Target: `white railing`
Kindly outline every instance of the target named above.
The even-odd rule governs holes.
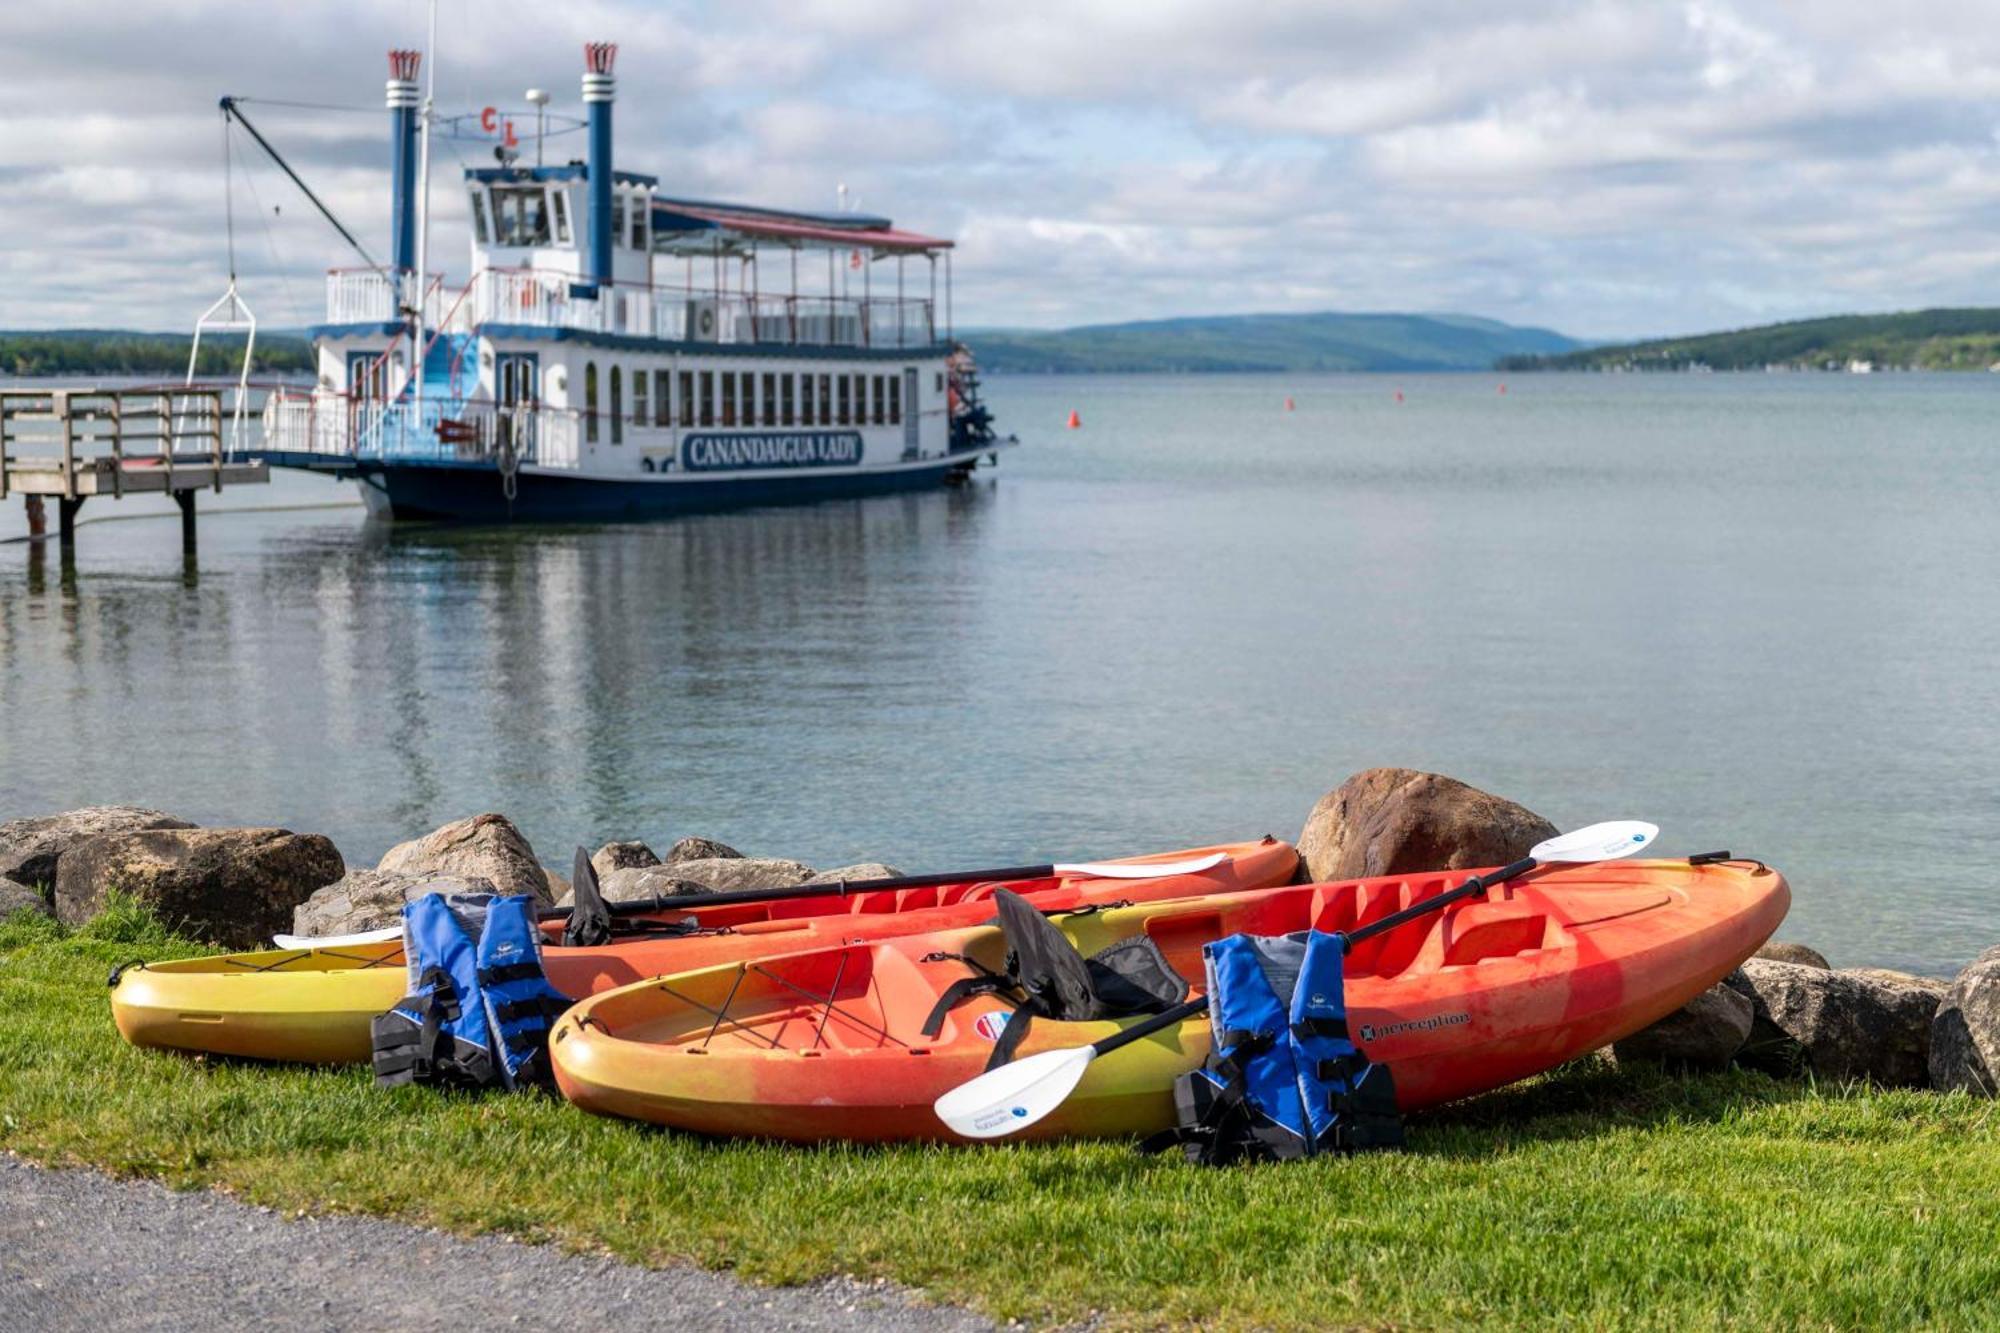
[[[579,286],[568,274],[522,269],[488,269],[478,274],[473,284],[470,321],[477,324],[497,323],[583,330],[698,343],[896,348],[930,347],[936,339],[930,301],[920,299],[867,300],[818,297],[720,295],[698,289],[628,284],[602,287],[594,296],[575,294]]]
[[[338,269],[327,272],[326,319],[329,324],[390,323],[404,321],[406,309],[413,305],[415,274],[405,274],[399,283],[390,273],[371,269]],[[424,315],[427,328],[435,329],[447,310],[441,275],[431,274],[426,286]]]
[[[265,405],[263,450],[361,462],[421,462],[504,467],[516,462],[571,470],[581,465],[580,432],[576,412],[539,405],[502,406],[487,402],[454,405],[427,399],[420,414],[410,400],[382,403],[326,392],[296,393],[274,392]]]

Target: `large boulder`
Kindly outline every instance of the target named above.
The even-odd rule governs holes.
[[[706,838],[690,836],[680,839],[669,850],[664,859],[665,863],[670,865],[693,861],[742,858],[744,854],[729,845]]]
[[[341,878],[346,868],[335,846],[324,836],[271,828],[163,829],[99,835],[70,848],[60,858],[55,899],[57,914],[65,923],[79,924],[100,909],[108,892],[115,889],[139,898],[174,928],[233,947],[252,948],[292,925],[294,909],[318,889]]]
[[[892,866],[879,862],[862,862],[851,865],[815,872],[812,882],[842,881],[857,882],[901,877],[903,872]]]
[[[359,867],[318,890],[293,910],[291,932],[303,936],[341,935],[400,925],[403,904],[430,893],[465,894],[494,893],[493,883],[481,877],[427,874],[397,874]]]
[[[1317,802],[1297,842],[1304,877],[1312,882],[1370,876],[1501,865],[1520,859],[1534,845],[1557,834],[1553,824],[1521,806],[1442,775],[1400,768],[1375,768],[1355,775]]]
[[[812,868],[799,862],[773,858],[734,857],[669,863],[658,866],[620,869],[600,878],[600,895],[607,901],[633,901],[656,897],[688,896],[716,892],[786,888],[804,884],[815,878]]]
[[[1951,982],[1939,978],[1914,974],[1892,969],[1873,967],[1855,967],[1839,969],[1843,974],[1896,986],[1913,987],[1935,994],[1941,1001],[1951,988]]]
[[[0,878],[0,920],[24,911],[31,912],[44,916],[52,916],[52,909],[41,892],[8,879]]]
[[[1753,1025],[1738,1063],[1783,1075],[1807,1071],[1829,1082],[1869,1081],[1882,1086],[1921,1086],[1927,1081],[1931,1024],[1939,1005],[1939,996],[1930,989],[1815,967],[1753,958],[1726,980],[1754,1003]]]
[[[1617,1062],[1652,1062],[1675,1068],[1719,1069],[1725,1067],[1743,1046],[1751,1031],[1755,1007],[1749,998],[1726,983],[1711,987],[1679,1010],[1613,1045]]]
[[[510,821],[498,814],[485,813],[450,823],[424,836],[392,847],[375,867],[382,872],[406,875],[427,874],[485,878],[502,894],[531,894],[542,906],[552,905],[555,894],[528,841]]]
[[[1932,1086],[1941,1090],[1963,1090],[1993,1097],[2000,1088],[2000,945],[1985,950],[1956,977],[1938,1009],[1932,1025],[1928,1069]]]
[[[1760,959],[1816,968],[1831,971],[1831,965],[1824,955],[1807,945],[1791,941],[1770,940],[1758,948],[1753,957]]]
[[[589,857],[590,862],[600,880],[615,870],[629,868],[644,868],[661,864],[661,858],[643,841],[613,841],[605,844]]]
[[[194,825],[162,812],[135,806],[94,806],[51,815],[16,819],[0,825],[0,877],[33,887],[53,888],[61,855],[79,842],[104,834],[150,829],[185,829]]]

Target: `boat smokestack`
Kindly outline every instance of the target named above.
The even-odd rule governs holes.
[[[590,233],[590,280],[597,285],[609,285],[613,279],[613,248],[612,215],[613,185],[612,144],[612,106],[615,96],[614,62],[618,46],[612,43],[590,43],[585,46],[586,70],[582,77],[582,97],[588,109],[588,217]]]
[[[392,50],[388,53],[390,77],[386,85],[386,103],[392,118],[392,238],[393,266],[404,273],[414,268],[416,243],[416,185],[419,93],[418,76],[422,53],[412,50]]]

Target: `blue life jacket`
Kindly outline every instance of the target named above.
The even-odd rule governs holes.
[[[1215,1165],[1241,1160],[1280,1160],[1403,1145],[1389,1067],[1369,1062],[1349,1039],[1344,1000],[1344,936],[1313,931],[1283,936],[1234,935],[1204,947],[1214,1051],[1204,1065],[1175,1081],[1177,1127],[1146,1142],[1150,1150],[1179,1145],[1192,1162]]]
[[[404,948],[410,982],[410,993],[372,1023],[373,1064],[377,1086],[422,1083],[470,1087],[502,1086],[511,1089],[524,1082],[546,1082],[549,1076],[546,1047],[548,1029],[571,1002],[550,986],[542,968],[539,933],[530,896],[456,895],[429,894],[404,905]]]

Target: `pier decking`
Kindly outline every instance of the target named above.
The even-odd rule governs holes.
[[[225,438],[247,427],[240,415],[233,421],[224,416],[223,390],[212,388],[0,389],[0,500],[20,493],[28,506],[31,533],[43,531],[46,498],[57,498],[60,542],[72,545],[77,512],[90,497],[169,494],[180,508],[183,546],[192,551],[196,543],[196,495],[202,490],[269,482],[265,463],[236,459],[225,446]],[[231,439],[227,443],[240,448],[244,441]]]

